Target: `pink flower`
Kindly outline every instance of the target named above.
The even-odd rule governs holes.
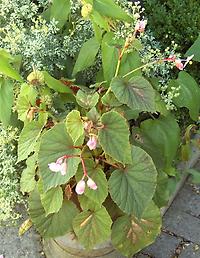
[[[92,150],[96,149],[97,145],[97,136],[95,135],[90,135],[89,141],[87,142],[87,146],[88,146],[90,150]]]
[[[67,170],[67,165],[66,158],[62,157],[60,157],[56,162],[50,163],[48,165],[49,169],[54,172],[60,172],[62,176],[63,175],[64,176],[66,174]]]
[[[175,65],[179,70],[183,70],[184,66],[184,65],[180,59],[176,59],[175,61]]]
[[[0,258],[4,258],[4,255],[0,255]]]
[[[137,33],[137,31],[141,33],[144,32],[147,22],[146,20],[140,20],[142,21],[137,21],[136,25],[135,26],[135,30]]]
[[[76,186],[75,190],[77,194],[82,195],[84,193],[85,189],[85,182],[83,179],[79,181]]]
[[[89,177],[88,176],[87,185],[88,187],[93,190],[97,190],[97,186],[95,182]]]

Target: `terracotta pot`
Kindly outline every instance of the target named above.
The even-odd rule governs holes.
[[[43,240],[44,247],[44,251],[47,258],[96,258],[124,258],[124,256],[123,256],[116,251],[113,247],[110,241],[107,241],[95,247],[93,250],[89,251],[85,250],[83,246],[79,244],[77,240],[75,239],[74,234],[67,234],[67,235],[53,239]]]

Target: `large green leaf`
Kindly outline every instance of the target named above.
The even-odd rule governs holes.
[[[49,189],[68,182],[70,178],[74,176],[78,168],[80,162],[80,158],[71,158],[67,159],[67,172],[64,176],[59,173],[52,172],[48,167],[48,164],[54,162],[59,158],[65,155],[75,155],[80,154],[80,150],[73,148],[73,142],[66,129],[64,124],[58,124],[48,131],[41,137],[41,141],[39,153],[39,168],[43,182],[44,186],[44,191],[50,190]]]
[[[27,120],[27,116],[29,109],[30,111],[31,106],[35,106],[35,104],[37,96],[38,95],[36,90],[31,86],[25,83],[21,85],[20,93],[17,100],[17,107],[18,117],[21,121],[25,121]]]
[[[112,221],[109,215],[104,207],[94,211],[84,211],[77,215],[73,221],[73,228],[78,238],[78,241],[82,244],[83,244],[86,249],[91,249],[96,245],[102,242],[107,240],[110,237]]]
[[[151,158],[145,151],[138,147],[132,145],[132,165],[126,165],[125,169],[120,169],[113,171],[109,180],[109,190],[112,198],[115,203],[119,206],[121,210],[128,214],[133,214],[137,217],[140,218],[143,213],[145,209],[152,199],[156,188],[157,172],[154,164]]]
[[[57,26],[61,29],[65,24],[68,19],[70,13],[71,3],[70,5],[70,0],[53,0],[52,3],[52,5],[45,11],[44,15],[46,19],[50,20],[54,19],[59,22]]]
[[[190,47],[186,53],[187,57],[188,56],[194,55],[193,60],[200,62],[200,33],[198,37],[192,46]]]
[[[87,92],[80,90],[79,90],[76,95],[76,100],[78,104],[82,107],[86,109],[89,109],[95,106],[98,102],[99,98],[99,94],[97,92],[93,93]]]
[[[66,120],[66,124],[67,130],[72,139],[73,139],[74,143],[84,134],[84,129],[83,122],[80,115],[80,112],[76,110],[73,110],[67,115]]]
[[[104,80],[105,80],[109,82],[111,81],[115,74],[116,69],[118,60],[118,55],[119,55],[117,47],[113,44],[112,44],[113,42],[114,34],[110,32],[111,33],[106,33],[104,37],[103,38],[101,47],[102,53],[102,61]]]
[[[34,189],[36,185],[35,175],[36,167],[36,163],[37,155],[35,154],[31,156],[26,160],[26,163],[27,167],[23,170],[20,181],[20,189],[23,193],[28,192],[28,193],[34,190]]]
[[[111,157],[120,162],[124,164],[130,164],[131,162],[131,149],[129,141],[129,130],[127,122],[123,116],[122,116],[118,113],[114,111],[110,111],[102,115],[101,120],[101,121],[103,125],[102,127],[99,131],[99,142],[106,154],[110,155]]]
[[[14,69],[10,63],[11,63],[12,59],[11,59],[12,57],[8,54],[5,52],[1,52],[4,50],[0,51],[0,73],[2,73],[2,74],[11,78],[18,81],[22,82],[22,79],[19,73]]]
[[[100,47],[100,44],[98,40],[94,37],[93,37],[83,44],[83,46],[82,46],[75,64],[73,71],[73,76],[77,74],[78,72],[82,71],[91,66],[94,64],[96,56]]]
[[[189,113],[191,117],[193,120],[197,120],[199,115],[200,107],[200,88],[199,86],[193,78],[193,77],[184,71],[181,71],[178,76],[177,82],[176,80],[175,82],[175,86],[172,80],[171,82],[171,86],[180,87],[179,91],[179,95],[177,97],[173,98],[173,102],[179,107],[186,107],[189,109]]]
[[[45,193],[42,193],[41,196],[41,201],[42,205],[44,208],[46,215],[46,216],[52,213],[57,213],[60,209],[62,207],[63,199],[63,192],[61,187],[59,185],[58,187],[52,188]]]
[[[153,120],[151,119],[147,120],[141,123],[140,128],[141,129],[133,128],[133,133],[136,137],[135,142],[145,150],[152,158],[157,167],[161,169],[167,168],[171,167],[173,160],[175,159],[180,142],[180,129],[176,121],[173,116],[162,117],[162,116],[158,119]]]
[[[114,223],[112,229],[112,233],[111,237],[113,245],[119,252],[128,257],[131,257],[138,252],[155,241],[156,237],[159,235],[161,227],[161,220],[160,211],[152,201],[145,210],[144,214],[140,220],[134,217],[135,216],[130,216],[126,215],[118,218]]]
[[[44,71],[43,74],[44,76],[44,80],[48,87],[52,89],[57,92],[64,93],[73,93],[71,89],[65,85],[65,84],[51,76],[49,73]]]
[[[62,207],[59,211],[58,213],[50,214],[46,217],[45,211],[41,203],[40,196],[36,189],[34,192],[32,192],[29,198],[29,211],[31,219],[36,228],[42,236],[42,237],[47,238],[53,238],[59,236],[65,235],[68,232],[72,231],[72,222],[75,216],[77,215],[78,211],[74,204],[72,202],[64,200]]]
[[[113,78],[113,79],[111,83],[111,89],[117,98],[121,103],[125,104],[134,110],[155,112],[155,94],[154,90],[149,82],[144,78],[140,76],[135,76],[128,80],[124,78],[119,77]]]
[[[86,196],[91,200],[98,204],[102,204],[106,198],[108,194],[108,183],[105,174],[102,169],[98,166],[91,160],[86,160],[85,163],[88,175],[89,175],[96,184],[98,188],[96,189],[98,190],[93,190],[87,187],[86,188],[84,194]],[[83,171],[82,166],[79,166],[79,168],[78,172],[76,176],[77,181],[81,180],[81,179],[83,176]]]
[[[0,76],[0,121],[6,126],[9,124],[11,115],[12,108],[13,102],[13,83],[11,80],[2,78]]]
[[[132,22],[133,20],[133,18],[124,11],[120,6],[116,4],[114,0],[93,0],[93,6],[94,10],[95,10],[101,14],[101,15],[113,18],[119,20],[123,20],[128,22]]]
[[[31,152],[33,152],[36,145],[37,141],[40,136],[41,132],[43,128],[46,123],[46,119],[45,119],[41,121],[32,121],[26,124],[23,129],[20,135],[18,145],[18,162],[24,160],[28,157]]]

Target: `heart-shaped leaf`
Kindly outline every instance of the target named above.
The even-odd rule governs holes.
[[[135,216],[130,216],[126,215],[118,218],[114,223],[112,230],[112,234],[111,236],[112,242],[115,247],[119,252],[128,257],[131,257],[145,247],[153,243],[160,232],[161,226],[161,220],[160,211],[152,201],[145,210],[143,215],[140,220],[134,217]]]
[[[99,94],[96,92],[93,94],[91,94],[87,92],[85,92],[81,90],[79,90],[76,95],[76,100],[78,104],[82,107],[86,109],[93,108],[98,102],[99,98]]]
[[[67,132],[65,125],[60,123],[56,125],[48,131],[41,137],[41,141],[39,153],[39,168],[44,185],[44,191],[50,190],[49,189],[68,182],[71,177],[74,176],[78,168],[80,162],[80,158],[76,157],[70,158],[67,159],[67,170],[66,175],[62,175],[58,171],[57,173],[53,172],[48,168],[48,164],[54,162],[59,158],[65,155],[76,155],[80,154],[80,150],[73,148],[73,142],[71,138]]]
[[[110,111],[102,115],[101,120],[103,126],[101,127],[103,128],[99,130],[99,142],[106,154],[110,155],[111,157],[120,162],[124,164],[130,164],[131,162],[131,149],[129,141],[129,130],[127,122],[123,116],[122,116],[118,113],[114,111]]]
[[[109,215],[104,207],[94,211],[84,211],[77,215],[73,221],[73,228],[78,238],[78,241],[82,244],[83,244],[86,249],[91,249],[96,245],[102,242],[107,240],[110,237],[112,221]]]
[[[135,76],[128,80],[124,78],[116,77],[112,79],[111,84],[111,89],[117,98],[121,103],[125,104],[134,110],[145,111],[155,112],[155,94],[154,90],[149,82],[144,78],[140,76]]]
[[[41,203],[40,196],[37,190],[35,189],[31,194],[29,198],[29,213],[32,221],[39,233],[45,238],[53,238],[59,236],[65,235],[68,232],[72,231],[72,222],[74,218],[78,213],[78,211],[76,207],[72,202],[64,200],[63,204],[61,208],[58,213],[54,213],[47,216],[46,215],[45,211]]]
[[[133,214],[137,217],[140,218],[153,197],[156,187],[157,176],[157,172],[154,164],[151,158],[145,151],[138,147],[132,145],[132,164],[127,166],[121,170],[120,169],[113,171],[109,180],[109,190],[112,198],[115,203],[119,206],[121,210],[128,214]]]

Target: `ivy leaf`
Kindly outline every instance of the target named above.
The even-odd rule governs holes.
[[[88,198],[96,203],[101,205],[104,201],[106,198],[108,194],[108,183],[105,174],[102,169],[95,164],[92,160],[85,160],[85,163],[88,175],[89,175],[96,184],[98,188],[96,189],[98,190],[93,190],[87,187],[86,188],[84,193]],[[79,166],[79,169],[77,175],[76,173],[76,177],[77,181],[81,180],[82,176],[83,178],[83,173],[82,166]]]
[[[13,99],[13,83],[12,81],[8,79],[0,78],[0,105],[1,109],[0,114],[0,121],[6,126],[9,124],[12,111]]]
[[[91,66],[94,64],[96,56],[99,50],[100,46],[100,44],[98,40],[94,37],[93,37],[83,44],[83,46],[82,46],[75,64],[73,71],[72,76],[75,76],[78,72],[82,71]]]
[[[79,111],[75,110],[73,110],[67,115],[66,120],[66,124],[67,130],[72,139],[73,139],[74,143],[84,134],[84,130],[83,121],[81,120],[81,116]]]
[[[71,177],[75,175],[78,168],[80,162],[80,158],[76,157],[71,158],[67,159],[67,172],[64,176],[59,173],[52,172],[48,167],[48,164],[54,162],[59,158],[65,155],[76,155],[80,154],[80,150],[73,148],[73,142],[69,134],[68,134],[64,124],[61,123],[56,125],[51,129],[42,135],[39,153],[39,168],[43,182],[44,186],[44,190],[45,192],[50,189],[59,185],[67,183]]]
[[[57,213],[60,209],[62,207],[63,199],[63,193],[62,188],[58,186],[59,187],[53,188],[49,190],[45,193],[41,194],[41,201],[42,205],[44,208],[46,215],[46,216],[52,213]]]
[[[111,237],[113,245],[119,252],[128,257],[131,257],[138,252],[155,241],[156,237],[159,235],[161,227],[161,220],[160,211],[152,201],[145,210],[144,214],[140,220],[132,216],[125,215],[117,219],[114,223],[112,229],[112,233]]]
[[[71,3],[70,5],[70,0],[62,0],[56,1],[58,0],[53,0],[52,3],[52,4],[44,13],[45,18],[50,21],[53,19],[55,19],[55,21],[58,21],[58,25],[57,26],[61,29],[65,24],[68,19],[68,17],[70,13]]]
[[[129,22],[133,22],[133,21],[132,17],[125,12],[120,6],[115,3],[115,1],[111,0],[94,0],[93,2],[93,6],[94,10],[100,13],[101,15],[113,18],[119,20],[123,20]]]
[[[99,97],[99,95],[96,91],[94,94],[91,94],[87,92],[85,92],[81,90],[79,90],[76,95],[76,100],[79,105],[84,108],[87,109],[93,108],[98,103]]]
[[[73,228],[78,238],[78,241],[87,249],[91,249],[96,245],[102,242],[107,240],[110,237],[112,221],[109,215],[104,207],[94,211],[84,211],[77,215],[73,221]]]
[[[32,121],[26,124],[23,129],[20,135],[18,145],[18,158],[17,162],[19,162],[26,159],[29,155],[32,151],[33,152],[36,145],[37,141],[39,138],[42,130],[46,122],[47,116],[46,119],[43,119],[39,121]]]
[[[123,211],[128,214],[134,214],[137,218],[141,217],[145,209],[152,199],[156,188],[157,172],[154,164],[151,158],[145,151],[138,147],[132,145],[132,165],[126,165],[123,171],[119,169],[112,172],[111,176],[109,180],[109,189],[111,196],[113,200],[119,207]]]
[[[117,98],[121,103],[125,104],[133,110],[146,111],[154,112],[155,110],[155,94],[154,90],[149,82],[144,78],[140,76],[135,76],[128,80],[123,78],[117,77],[113,78],[111,84],[111,89]]]
[[[65,84],[51,76],[48,72],[44,71],[43,73],[44,77],[44,80],[48,87],[52,89],[57,92],[64,93],[73,93],[71,89],[65,85]]]
[[[29,213],[32,221],[38,231],[41,235],[42,237],[47,238],[52,238],[64,235],[69,232],[72,231],[72,222],[74,218],[78,213],[78,211],[76,207],[72,202],[64,200],[61,208],[58,213],[48,214],[50,215],[46,216],[45,211],[41,203],[40,196],[36,189],[31,194],[29,198]]]
[[[23,170],[20,181],[20,190],[24,193],[28,193],[34,190],[34,189],[36,185],[35,174],[36,166],[36,162],[37,156],[38,155],[34,154],[33,155],[29,157],[26,161],[26,163],[27,167]]]
[[[181,71],[178,76],[178,77],[176,85],[181,88],[179,90],[179,94],[177,97],[173,98],[173,102],[179,107],[187,107],[189,110],[190,117],[195,121],[198,120],[199,113],[200,109],[200,89],[198,85],[192,76],[191,76],[187,73],[185,71]],[[172,82],[171,81],[173,87],[173,80]]]
[[[102,125],[102,129],[99,130],[99,142],[106,154],[110,155],[111,157],[120,162],[124,164],[130,164],[131,162],[131,149],[129,141],[129,129],[126,120],[118,113],[114,111],[110,111],[102,115],[101,120],[103,127]]]
[[[25,83],[21,85],[20,93],[17,100],[17,108],[18,118],[23,122],[27,120],[27,116],[28,112],[31,107],[31,106],[35,106],[35,104],[37,96],[37,92],[34,88],[29,85]]]
[[[165,169],[171,167],[173,160],[175,159],[180,142],[180,129],[178,124],[173,116],[169,116],[165,117],[160,116],[159,118],[155,120],[149,119],[142,122],[139,129],[133,127],[133,136],[135,133],[135,143],[145,150],[152,158],[157,167],[161,169]],[[158,151],[159,148],[159,153]]]

